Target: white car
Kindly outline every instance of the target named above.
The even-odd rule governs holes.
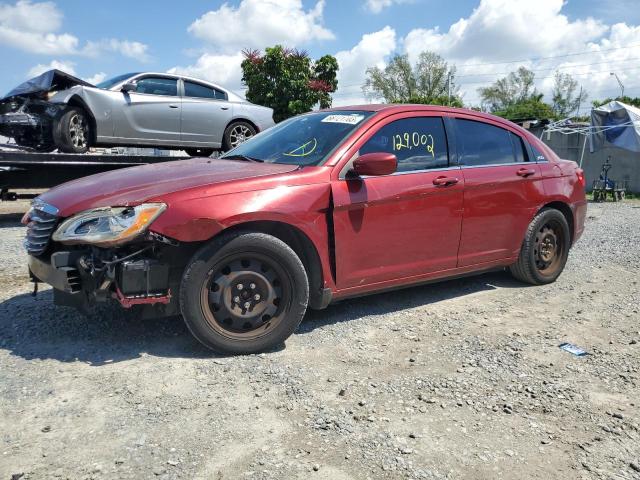
[[[50,151],[56,148],[62,152],[83,153],[93,146],[138,146],[180,149],[193,156],[208,156],[216,150],[229,150],[255,134],[274,125],[272,109],[252,104],[230,91],[214,84],[186,76],[163,73],[128,73],[105,81],[95,86],[58,70],[51,70],[22,84],[0,100],[0,134],[14,137],[17,143],[41,151]]]

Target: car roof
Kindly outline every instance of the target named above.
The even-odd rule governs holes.
[[[347,110],[351,111],[356,110],[371,112],[382,113],[386,116],[398,113],[421,111],[431,111],[441,113],[450,113],[452,114],[459,113],[476,117],[481,120],[485,120],[506,125],[528,135],[531,134],[527,130],[512,122],[501,117],[486,113],[470,109],[444,106],[438,105],[416,104],[361,104],[359,105],[351,105],[347,106],[333,107],[323,111],[343,111]]]
[[[224,91],[228,95],[230,100],[237,101],[246,102],[246,100],[239,95],[232,91],[227,88],[215,83],[202,79],[185,75],[179,73],[159,72],[155,72],[152,71],[148,72],[139,72],[131,75],[131,77],[145,75],[143,76],[151,75],[179,79],[190,81],[207,85],[218,89]]]

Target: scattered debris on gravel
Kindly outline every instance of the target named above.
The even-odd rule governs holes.
[[[52,306],[50,289],[32,298],[21,243],[24,232],[17,215],[0,215],[0,479],[135,479],[146,478],[249,479],[316,478],[321,479],[562,478],[640,479],[640,202],[590,205],[585,235],[572,251],[566,271],[553,286],[529,287],[515,282],[503,272],[345,301],[320,312],[310,312],[284,348],[270,353],[239,357],[216,357],[198,346],[179,318],[140,320],[115,308],[104,308],[93,318],[85,318],[73,310]],[[589,353],[578,357],[558,347],[568,341]]]

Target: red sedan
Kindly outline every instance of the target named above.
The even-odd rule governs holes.
[[[193,335],[210,349],[227,353],[254,353],[279,345],[296,330],[308,307],[321,310],[334,300],[473,273],[506,268],[520,281],[537,285],[553,282],[564,269],[570,247],[582,234],[586,210],[583,171],[573,162],[562,160],[533,135],[506,120],[469,110],[417,105],[366,105],[315,112],[289,119],[247,141],[219,159],[205,158],[136,167],[92,176],[56,187],[38,198],[24,220],[28,227],[26,243],[32,279],[53,285],[55,303],[83,308],[99,301],[116,301],[126,308],[139,308],[144,315],[182,315]]]

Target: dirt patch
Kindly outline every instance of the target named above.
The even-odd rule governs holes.
[[[573,248],[566,271],[554,285],[527,288],[502,272],[347,301],[320,312],[310,312],[296,334],[278,352],[244,357],[215,357],[198,345],[178,318],[142,321],[119,310],[107,309],[89,320],[72,310],[52,307],[50,290],[32,298],[20,246],[23,230],[14,218],[2,221],[0,316],[0,479],[19,478],[196,478],[201,479],[532,478],[640,478],[640,464],[640,313],[639,273],[640,211],[634,203],[591,207],[585,237]],[[575,357],[557,347],[567,340],[588,350],[587,357]]]

